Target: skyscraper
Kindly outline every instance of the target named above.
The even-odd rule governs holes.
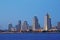
[[[58,22],[57,27],[58,30],[60,30],[60,22]]]
[[[44,30],[47,31],[50,29],[51,29],[51,19],[49,14],[47,12],[47,14],[44,18]]]
[[[12,24],[9,24],[8,27],[8,31],[12,32],[11,31],[12,26],[13,28]]]
[[[28,25],[27,21],[24,21],[21,27],[21,30],[24,31],[28,31],[29,29],[28,30]]]
[[[17,31],[20,32],[21,28],[21,20],[19,20],[17,25],[16,26]]]
[[[32,30],[35,31],[40,29],[40,25],[39,25],[37,16],[34,16],[33,21]]]

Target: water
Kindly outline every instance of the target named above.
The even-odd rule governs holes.
[[[15,34],[0,34],[0,40],[60,40],[60,33],[17,33]]]

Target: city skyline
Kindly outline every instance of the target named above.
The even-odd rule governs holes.
[[[32,19],[32,23],[31,24],[33,25],[29,25],[27,21],[26,20],[24,21],[19,20],[17,24],[16,24],[14,27],[12,23],[9,23],[8,25],[8,29],[9,31],[17,29],[15,30],[18,32],[20,32],[21,29],[23,31],[30,30],[30,27],[32,31],[33,31],[37,30],[35,31],[42,29],[42,28],[46,31],[47,31],[55,27],[59,29],[60,31],[60,21],[58,22],[57,22],[56,26],[53,26],[51,23],[51,18],[49,14],[47,12],[46,15],[44,17],[44,26],[43,27],[39,25],[41,25],[39,22],[39,20],[37,16],[34,16]]]
[[[25,25],[27,26],[27,24],[30,25],[28,26],[30,28],[29,26],[32,26],[33,28],[32,30],[35,30],[36,27],[37,29],[43,28],[43,29],[46,28],[46,32],[49,28],[48,28],[49,27],[48,25],[50,25],[51,26],[50,29],[51,27],[56,27],[56,26],[59,26],[60,23],[60,21],[57,22],[56,26],[53,26],[53,24],[51,23],[51,15],[49,15],[49,13],[46,13],[46,15],[44,16],[44,23],[43,23],[43,27],[42,26],[40,26],[41,24],[39,23],[38,17],[36,16],[33,17],[31,20],[32,20],[31,25],[30,24],[28,24],[28,21],[25,20],[24,21],[18,20],[18,23],[17,24],[13,26],[13,24],[11,23],[8,24],[8,28],[7,29],[9,29],[9,28],[13,28],[16,27],[18,32],[20,32],[20,30],[24,30],[21,28],[21,26],[24,26]],[[33,25],[35,25],[35,28],[33,27]],[[59,27],[57,27],[58,29]],[[37,21],[35,22],[35,21]],[[9,26],[9,25],[11,25]],[[49,22],[50,21],[50,22]],[[20,26],[20,27],[19,26]],[[38,26],[39,26],[39,27]],[[23,27],[24,28],[24,27]],[[6,30],[6,29],[5,29]],[[11,30],[11,29],[10,30]]]
[[[14,26],[13,25],[11,22],[8,26],[8,29],[4,30],[0,29],[0,32],[60,32],[60,22],[57,23],[57,26],[52,26],[51,22],[51,18],[49,14],[47,13],[44,18],[44,26],[43,27],[39,26],[42,24],[40,24],[37,16],[34,16],[32,19],[32,23],[31,24],[33,25],[29,25],[27,21],[26,20],[22,22],[20,19],[18,22],[19,23]]]
[[[58,24],[56,23],[60,21],[60,17],[59,19],[60,15],[59,16],[60,12],[59,9],[60,11],[60,5],[59,7],[60,3],[60,0],[37,0],[39,1],[35,0],[3,0],[5,1],[1,0],[0,1],[0,29],[4,29],[8,28],[8,24],[11,23],[12,23],[14,27],[17,23],[18,25],[18,21],[21,20],[22,22],[26,20],[30,26],[31,24],[32,26],[31,22],[32,24],[32,20],[33,16],[37,16],[39,20],[40,26],[43,27],[44,25],[44,16],[45,16],[47,12],[51,15],[51,21],[53,26],[56,26]]]

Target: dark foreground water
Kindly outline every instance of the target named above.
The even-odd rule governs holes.
[[[15,34],[0,34],[0,40],[60,40],[60,33],[17,33]]]

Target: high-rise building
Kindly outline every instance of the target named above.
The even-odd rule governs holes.
[[[21,27],[21,30],[24,31],[28,31],[29,29],[28,30],[28,25],[27,21],[24,21]]]
[[[47,12],[47,14],[44,18],[44,30],[47,31],[51,29],[51,19],[49,14]]]
[[[37,16],[34,16],[33,21],[32,27],[32,31],[35,31],[40,29],[40,25],[39,25]]]
[[[17,32],[20,32],[21,28],[21,20],[19,20],[18,24],[16,26]]]
[[[12,32],[11,31],[12,26],[13,28],[12,24],[9,24],[8,27],[8,31]]]
[[[15,26],[17,33],[18,31],[18,25]]]
[[[60,22],[58,22],[57,27],[58,30],[60,30]]]

